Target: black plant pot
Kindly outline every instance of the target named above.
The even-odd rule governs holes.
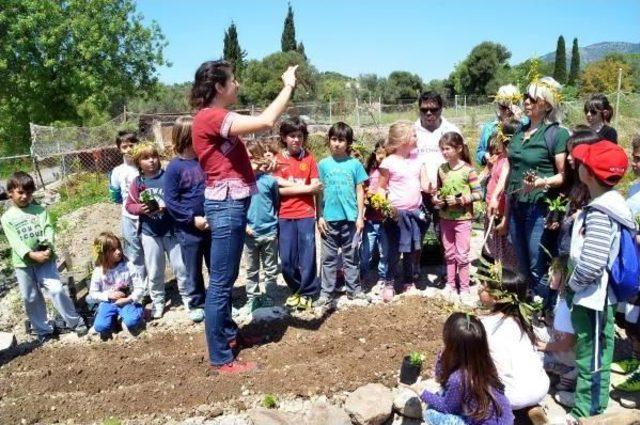
[[[159,206],[158,202],[154,199],[151,200],[144,203],[148,208],[151,213],[156,211],[159,210]]]
[[[561,221],[562,217],[562,213],[559,211],[549,211],[546,216],[545,218],[545,222],[547,225],[551,225],[553,223],[558,223]]]
[[[410,356],[405,356],[402,363],[399,379],[401,383],[408,385],[414,384],[417,380],[420,374],[421,370],[421,366],[416,366],[410,362]]]

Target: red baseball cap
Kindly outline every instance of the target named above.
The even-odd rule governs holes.
[[[624,150],[618,145],[612,142],[606,140],[602,140],[593,144],[582,144],[575,147],[571,152],[572,157],[581,163],[591,171],[600,182],[608,186],[613,186],[621,180],[627,170],[628,164],[628,159]]]

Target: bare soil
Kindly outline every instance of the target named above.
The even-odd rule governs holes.
[[[351,391],[366,383],[377,382],[394,386],[403,356],[412,351],[423,351],[427,356],[423,373],[425,377],[431,374],[429,367],[441,345],[441,326],[450,307],[440,301],[419,297],[408,297],[391,304],[341,310],[325,318],[305,320],[291,316],[282,322],[247,326],[241,331],[246,334],[263,336],[268,342],[245,349],[241,354],[241,359],[258,362],[259,370],[241,375],[219,375],[209,370],[203,333],[167,333],[143,334],[138,340],[83,344],[43,346],[0,367],[0,423],[97,422],[111,416],[133,419],[152,414],[167,415],[177,418],[193,416],[195,408],[202,405],[216,405],[242,409],[242,396],[249,394],[267,394],[307,396],[323,394],[329,396],[342,391]]]

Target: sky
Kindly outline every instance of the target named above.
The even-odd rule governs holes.
[[[456,64],[463,60],[474,46],[484,41],[500,42],[512,52],[511,64],[517,64],[535,55],[540,56],[555,50],[558,36],[564,35],[568,52],[576,36],[581,47],[604,41],[640,42],[640,0],[579,1],[575,0],[447,0],[342,0],[290,0],[293,8],[297,42],[303,41],[309,61],[320,71],[333,71],[354,77],[360,74],[373,73],[384,76],[395,70],[405,70],[419,75],[426,82],[447,77]],[[287,5],[287,0],[136,0],[137,10],[148,24],[153,20],[159,24],[169,44],[165,49],[165,57],[173,66],[159,68],[159,78],[164,84],[191,81],[198,66],[205,60],[221,58],[224,32],[232,21],[236,24],[241,48],[247,51],[247,59],[258,59],[281,50],[280,42]]]

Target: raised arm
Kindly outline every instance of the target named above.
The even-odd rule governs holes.
[[[229,136],[235,136],[253,133],[270,129],[274,126],[277,120],[284,111],[296,85],[296,79],[295,72],[297,69],[298,65],[291,66],[283,73],[282,78],[284,86],[278,95],[264,111],[257,116],[248,116],[240,115],[235,118],[232,123],[229,132]]]

